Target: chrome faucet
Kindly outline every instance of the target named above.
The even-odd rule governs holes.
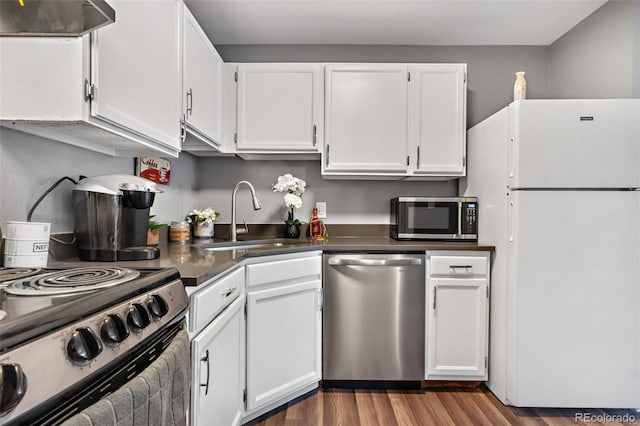
[[[248,186],[251,192],[252,199],[253,205],[253,209],[257,210],[261,209],[261,205],[256,195],[255,189],[251,183],[243,180],[237,183],[233,191],[232,196],[231,214],[230,237],[230,241],[237,241],[237,234],[245,234],[249,231],[245,220],[244,223],[244,227],[240,229],[237,229],[236,224],[236,195],[240,186],[244,184]]]

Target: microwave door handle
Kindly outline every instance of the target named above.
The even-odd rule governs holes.
[[[455,234],[460,234],[462,231],[462,202],[458,202],[458,225]]]

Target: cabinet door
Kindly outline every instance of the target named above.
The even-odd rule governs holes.
[[[256,151],[318,151],[322,126],[322,84],[321,65],[280,64],[238,65],[237,84],[237,149]]]
[[[429,278],[427,305],[427,360],[426,379],[486,380],[487,331],[487,317],[488,295],[486,278]]]
[[[109,0],[110,5],[116,10],[117,21],[92,33],[91,61],[92,81],[95,86],[95,97],[91,104],[91,115],[109,124],[115,125],[145,136],[173,148],[180,149],[180,128],[179,124],[181,104],[180,98],[181,72],[180,52],[181,2],[176,0],[148,1]]]
[[[191,425],[195,426],[218,425],[239,425],[242,416],[244,367],[243,344],[243,318],[244,296],[234,302],[206,328],[192,340],[192,370]]]
[[[318,381],[321,377],[321,315],[320,298],[321,280],[312,280],[298,284],[281,286],[247,293],[247,411],[252,410],[273,402],[303,387]]]
[[[466,64],[429,64],[410,66],[409,99],[409,133],[411,152],[411,173],[421,175],[465,176],[466,134]]]
[[[184,13],[184,20],[183,61],[184,65],[183,86],[183,112],[185,116],[185,122],[188,133],[203,142],[213,147],[220,147],[222,134],[222,59],[189,10],[185,6]],[[183,148],[188,151],[188,144]]]
[[[323,173],[328,174],[332,172],[371,172],[379,174],[391,173],[401,175],[406,174],[407,166],[407,69],[406,65],[360,64],[334,64],[325,66],[325,76],[327,86],[325,104],[326,111],[325,144],[323,162]]]

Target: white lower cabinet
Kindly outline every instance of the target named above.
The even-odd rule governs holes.
[[[425,378],[429,380],[486,380],[488,376],[488,364],[489,274],[490,252],[431,252],[427,251],[426,325]]]
[[[321,376],[321,332],[322,320],[321,251],[276,257],[265,263],[247,265],[246,386],[246,414],[244,420],[249,420],[317,386]]]
[[[243,407],[242,395],[244,387],[243,379],[244,375],[243,312],[245,299],[243,295],[234,302],[192,341],[192,402],[191,425],[239,425],[242,417]]]
[[[244,266],[215,278],[196,287],[186,287],[187,291],[190,295],[189,322],[189,330],[191,338],[191,362],[192,366],[191,387],[190,425],[195,426],[223,425],[228,426],[241,424],[243,409],[243,391],[245,387],[245,324],[244,311],[246,299],[244,294],[245,276]]]

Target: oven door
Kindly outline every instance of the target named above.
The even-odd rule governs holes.
[[[435,200],[423,201],[416,200],[414,201],[399,201],[397,207],[397,239],[433,239],[437,240],[456,239],[459,233],[460,221],[460,204],[456,201],[449,201],[445,200],[439,201]]]

